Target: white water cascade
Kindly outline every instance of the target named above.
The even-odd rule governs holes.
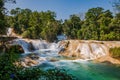
[[[24,50],[25,53],[41,53],[41,55],[45,57],[46,56],[50,57],[55,56],[61,55],[69,57],[73,57],[78,59],[91,60],[99,58],[105,56],[109,54],[109,49],[110,47],[106,44],[111,44],[111,46],[115,46],[120,43],[118,42],[119,43],[115,42],[117,43],[111,42],[105,42],[91,41],[87,41],[71,40],[67,40],[61,41],[57,43],[51,43],[47,42],[44,40],[39,40],[23,39],[17,39],[13,41],[13,44],[16,44],[21,45]],[[32,51],[31,49],[32,46]]]
[[[60,41],[57,43],[51,43],[47,42],[44,40],[40,40],[24,39],[16,39],[12,41],[12,45],[19,45],[23,48],[24,52],[24,53],[21,55],[26,56],[23,60],[23,64],[22,65],[26,67],[29,62],[31,64],[29,65],[35,66],[33,65],[44,64],[42,65],[47,64],[52,64],[52,62],[56,62],[57,63],[62,62],[60,63],[69,62],[67,61],[72,62],[79,62],[84,61],[93,60],[97,59],[101,57],[102,58],[103,56],[103,58],[108,55],[109,55],[109,48],[113,47],[117,47],[120,46],[120,42],[110,42],[104,41],[106,42],[102,41],[103,42],[97,41],[87,41],[83,40],[85,41],[75,40],[66,40]],[[32,57],[34,58],[31,58]]]
[[[58,53],[64,56],[73,57],[77,58],[77,59],[92,60],[102,57],[109,55],[109,49],[112,47],[116,47],[120,46],[119,40],[118,42],[116,41],[117,42],[112,41],[114,42],[110,41],[92,41],[88,40],[90,41],[84,40],[79,41],[81,40],[65,40],[63,41],[62,41],[60,45],[63,46],[64,49],[60,52]]]
[[[29,53],[30,51],[29,46],[30,48],[30,44],[22,39],[16,39],[12,41],[12,45],[19,45],[23,48],[24,52],[25,53]]]
[[[12,41],[12,45],[20,45],[23,49],[25,53],[36,52],[34,53],[39,52],[49,52],[47,51],[51,52],[49,51],[56,52],[57,53],[59,49],[58,46],[60,44],[54,43],[49,43],[44,40],[35,40],[21,39],[16,39]],[[31,49],[32,46],[32,51]]]

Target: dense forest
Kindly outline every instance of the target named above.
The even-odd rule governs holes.
[[[56,40],[57,35],[64,34],[66,35],[68,39],[74,39],[91,40],[120,40],[120,7],[120,1],[113,4],[115,8],[118,12],[114,14],[109,10],[105,10],[101,7],[92,8],[88,10],[85,14],[85,18],[83,19],[81,19],[81,17],[75,14],[71,15],[70,15],[69,19],[64,20],[64,21],[56,19],[56,13],[49,10],[45,12],[31,11],[33,10],[27,9],[22,9],[20,8],[12,9],[9,16],[7,15],[3,16],[3,15],[4,14],[0,13],[2,17],[0,19],[4,18],[5,22],[5,26],[14,28],[15,32],[20,35],[21,35],[25,38],[39,39],[41,38],[51,42],[52,41]],[[0,21],[0,25],[3,26],[4,22]],[[5,31],[4,27],[1,27],[1,34],[4,29]]]

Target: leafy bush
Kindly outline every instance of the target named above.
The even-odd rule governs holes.
[[[16,77],[14,77],[14,79],[25,80],[39,80],[37,79],[42,80],[76,80],[78,79],[73,76],[67,73],[66,72],[64,69],[51,69],[44,71],[42,70],[38,67],[34,67],[32,68],[26,68],[18,72]]]
[[[47,75],[46,76],[48,80],[77,80],[75,77],[67,73],[66,70],[62,69],[50,69],[46,71]]]
[[[19,58],[19,55],[18,54],[14,54],[14,52],[12,52],[13,51],[15,50],[11,50],[12,51],[11,52],[7,53],[6,53],[2,55],[0,55],[0,80],[9,80],[13,73],[14,74],[18,71],[19,67],[18,69],[16,66],[15,67],[13,63]]]
[[[120,58],[120,47],[116,47],[114,48],[110,48],[110,53],[113,58]]]
[[[11,45],[13,46],[9,46],[6,51],[6,53],[7,53],[11,52],[17,55],[17,54],[24,53],[24,52],[23,48],[19,45]]]

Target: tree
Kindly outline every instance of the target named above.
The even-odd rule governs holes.
[[[30,15],[32,11],[30,9],[26,9],[16,8],[17,9],[12,9],[10,13],[11,13],[12,16],[7,16],[7,22],[11,28],[12,26],[16,32],[16,33],[20,34],[24,32],[29,26],[29,23]]]
[[[33,12],[29,9],[25,9],[15,8],[17,9],[12,9],[11,11],[11,15],[13,16],[7,16],[7,21],[9,25],[9,26],[13,27],[17,34],[19,34],[26,38],[39,39],[41,38],[46,39],[46,40],[52,42],[50,41],[54,41],[54,38],[55,40],[57,35],[62,33],[62,27],[61,22],[60,20],[56,20],[55,18],[56,16],[55,12],[49,11],[49,10],[45,12],[41,11],[43,12],[39,12],[35,11]]]
[[[85,16],[85,20],[83,24],[81,29],[83,29],[81,31],[83,32],[81,32],[83,37],[81,38],[86,39],[101,40],[103,39],[104,40],[108,38],[103,38],[106,36],[103,36],[108,34],[113,30],[110,30],[110,23],[112,23],[112,21],[113,17],[112,12],[111,12],[108,10],[105,11],[103,8],[99,7],[95,8],[92,8],[88,10]]]
[[[6,26],[5,22],[6,24],[5,17],[5,12],[4,14],[5,10],[4,6],[6,2],[11,2],[15,3],[15,0],[0,0],[0,34],[5,34],[7,24]]]
[[[59,20],[56,20],[56,16],[55,12],[50,11],[42,12],[44,11],[40,12],[35,11],[33,12],[29,9],[22,9],[18,8],[11,10],[11,15],[13,16],[7,16],[7,22],[9,25],[10,26],[14,28],[16,32],[17,33],[23,36],[23,37],[35,39],[41,39],[39,38],[45,39],[50,42],[54,41],[55,40],[57,35],[59,34],[63,34],[67,35],[68,39],[85,39],[90,40],[88,39],[97,40],[120,40],[120,25],[119,27],[120,21],[120,14],[118,13],[114,16],[113,16],[111,11],[109,10],[104,10],[104,9],[100,7],[95,7],[97,8],[92,8],[87,11],[85,15],[85,19],[83,20],[80,19],[80,16],[73,14],[74,15],[70,15],[69,19],[67,19],[63,22]],[[115,37],[112,36],[115,35]]]
[[[5,21],[3,12],[4,10],[4,1],[2,0],[0,0],[0,34],[3,34],[5,31]]]
[[[120,13],[120,0],[116,0],[113,2],[113,6],[117,12],[118,13]]]
[[[89,22],[93,21],[91,22],[96,21],[100,18],[100,14],[102,14],[104,9],[100,7],[96,7],[98,8],[92,8],[88,10],[85,16],[85,19]]]
[[[77,37],[77,32],[80,28],[81,30],[81,21],[80,17],[76,16],[78,15],[72,14],[74,15],[71,15],[69,19],[64,21],[63,25],[63,29],[64,33],[69,37],[67,38],[76,39]]]
[[[100,37],[100,25],[98,21],[101,17],[100,16],[103,12],[104,9],[100,7],[96,7],[98,8],[92,8],[88,10],[85,16],[85,20],[83,25],[81,26],[85,26],[81,28],[87,28],[83,30],[86,30],[87,33],[84,34],[86,34],[85,39],[99,39]]]

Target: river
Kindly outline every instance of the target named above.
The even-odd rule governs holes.
[[[72,76],[76,76],[79,80],[120,80],[120,66],[111,64],[112,63],[103,63],[95,62],[91,60],[87,60],[86,58],[86,60],[78,59],[73,60],[72,58],[63,57],[63,56],[58,54],[58,50],[59,52],[60,48],[58,48],[59,44],[53,43],[49,43],[49,46],[48,43],[39,41],[40,40],[36,41],[32,41],[33,46],[36,47],[37,50],[35,50],[31,52],[30,53],[28,49],[27,51],[27,49],[29,45],[27,46],[28,43],[24,42],[24,40],[18,40],[15,42],[14,43],[18,42],[18,44],[22,45],[22,48],[23,46],[24,50],[26,50],[24,54],[25,55],[27,55],[33,53],[37,53],[39,57],[43,59],[38,66],[42,69],[57,68],[65,69],[68,73],[74,75]]]

